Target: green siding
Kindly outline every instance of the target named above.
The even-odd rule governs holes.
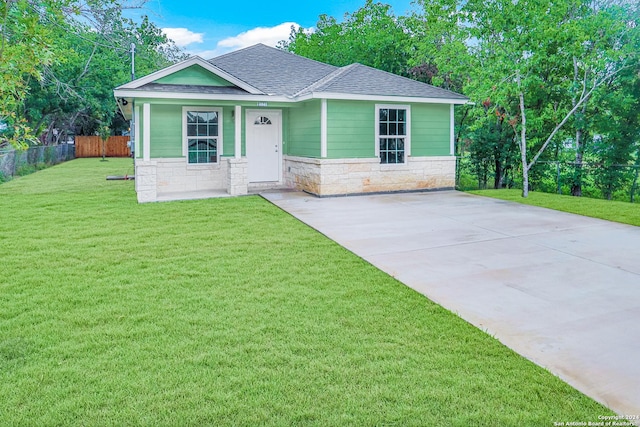
[[[375,156],[375,103],[370,102],[354,101],[327,100],[327,158],[370,158]]]
[[[136,104],[134,100],[133,110],[135,115],[136,107],[139,111],[138,121],[134,123],[134,139],[135,137],[135,128],[139,129],[137,130],[138,138],[134,141],[135,145],[135,150],[134,154],[136,158],[143,158],[143,150],[142,135],[143,123],[142,104]]]
[[[182,125],[183,121],[182,114],[182,105],[151,104],[151,158],[170,158],[183,157],[182,152]],[[223,156],[233,156],[235,147],[235,124],[232,115],[233,107],[226,107],[222,109],[222,126]]]
[[[140,107],[140,121],[137,125],[140,131],[140,137],[137,143],[136,157],[143,157],[143,124],[142,103],[146,100],[151,106],[151,158],[169,158],[182,157],[182,106],[202,106],[222,108],[222,120],[223,156],[233,156],[235,151],[235,116],[234,106],[223,102],[213,104],[209,102],[190,101],[185,105],[185,101],[141,99],[136,101],[136,105]],[[370,158],[374,156],[375,148],[375,102],[359,101],[327,100],[327,132],[328,158]],[[321,100],[315,100],[298,104],[283,106],[270,105],[266,108],[282,108],[284,153],[289,155],[316,158],[320,157],[320,140]],[[412,156],[445,156],[450,154],[450,116],[449,105],[431,104],[411,104],[411,126]],[[246,155],[245,134],[246,108],[257,109],[254,103],[243,103],[241,118],[242,156]]]
[[[301,104],[300,108],[293,108],[289,110],[288,117],[288,132],[283,132],[283,137],[288,133],[288,139],[285,139],[285,148],[284,152],[289,155],[296,156],[318,158],[320,157],[320,118],[321,114],[320,101],[317,100]]]
[[[327,111],[328,115],[327,138],[328,158],[370,158],[375,156],[375,102],[328,100]],[[410,104],[411,114],[411,156],[444,156],[449,155],[450,149],[449,104]]]
[[[241,116],[242,125],[241,132],[241,155],[246,156],[245,131],[246,109],[262,109],[257,106],[257,101],[220,101],[194,100],[167,99],[139,98],[134,101],[140,108],[140,114],[142,122],[142,104],[149,103],[152,107],[152,117],[155,106],[163,106],[157,111],[172,111],[176,113],[169,119],[177,124],[179,135],[178,146],[175,157],[182,157],[182,106],[197,107],[213,107],[223,108],[223,156],[233,156],[235,152],[235,124],[234,111],[236,105],[241,105],[242,109]],[[290,131],[284,126],[288,126],[288,118],[285,114],[288,108],[298,109],[301,105],[297,104],[278,102],[269,102],[267,109],[279,109],[283,111],[283,140],[288,141]],[[135,157],[142,157],[142,127],[140,127],[140,148]],[[160,123],[161,127],[165,116],[162,114],[156,118],[152,118],[152,123]],[[318,151],[319,155],[319,107],[318,109]],[[160,132],[152,131],[152,135],[160,136]],[[156,150],[152,148],[152,157],[156,155]],[[151,146],[155,144],[152,139]],[[174,107],[173,111],[170,107]]]
[[[284,144],[281,151],[285,154],[288,154],[287,150],[288,148],[287,141],[291,140],[290,139],[290,128],[289,109],[282,109],[282,140]]]
[[[222,112],[223,134],[223,156],[234,156],[235,150],[235,118],[231,116],[234,111],[233,107],[225,107]]]
[[[450,106],[447,104],[413,104],[411,107],[411,126],[412,132],[411,136],[412,152],[412,156],[445,156],[450,155]]]
[[[243,107],[241,115],[241,156],[246,156],[246,111]]]
[[[168,84],[196,85],[215,86],[234,86],[234,85],[198,65],[193,65],[184,69],[171,74],[154,81],[155,83]]]
[[[156,104],[150,106],[151,147],[150,158],[163,158],[182,157],[182,111],[180,106]]]

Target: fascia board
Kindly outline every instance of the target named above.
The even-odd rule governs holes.
[[[381,96],[371,95],[349,94],[341,93],[319,92],[315,92],[295,98],[298,101],[303,101],[311,99],[324,99],[347,100],[373,101],[382,102],[392,102],[442,104],[455,104],[462,105],[467,103],[469,99],[441,98],[413,97],[397,96]]]
[[[193,93],[175,92],[139,91],[132,89],[123,89],[119,88],[114,90],[114,96],[117,98],[137,98],[160,99],[202,100],[221,101],[245,101],[294,103],[298,100],[283,96],[275,96],[254,94],[242,95],[218,94]]]

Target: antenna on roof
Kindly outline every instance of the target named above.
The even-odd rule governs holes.
[[[135,50],[136,46],[135,43],[131,43],[130,47],[131,59],[131,79],[132,81],[135,80]]]

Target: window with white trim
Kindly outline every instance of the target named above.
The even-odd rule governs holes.
[[[406,157],[409,153],[409,110],[408,106],[391,105],[389,106],[377,106],[376,110],[376,138],[377,142],[376,153],[379,156],[381,164],[394,164],[406,162]]]
[[[189,164],[214,163],[218,163],[221,147],[220,141],[221,129],[221,114],[220,110],[207,108],[195,108],[184,109],[184,123],[186,128],[184,132],[186,148],[186,154]]]

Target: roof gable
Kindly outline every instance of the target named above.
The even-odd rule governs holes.
[[[155,80],[153,83],[161,84],[184,85],[215,86],[235,86],[226,80],[215,74],[205,69],[197,63],[186,68],[177,71],[173,73]]]
[[[153,83],[173,74],[191,67],[197,65],[209,72],[251,94],[265,94],[261,90],[216,67],[208,62],[197,56],[193,56],[186,60],[172,65],[153,73],[120,86],[115,90],[132,89],[137,89],[150,83]]]

